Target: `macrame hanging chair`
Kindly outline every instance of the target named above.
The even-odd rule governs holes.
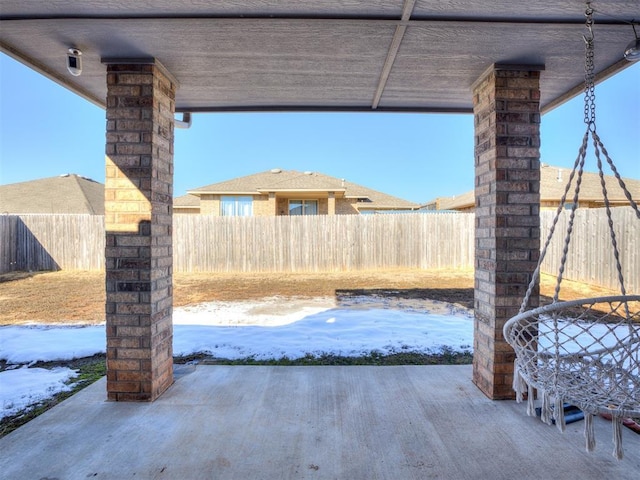
[[[550,425],[553,420],[561,431],[565,430],[564,404],[575,405],[584,412],[586,448],[589,453],[595,449],[593,415],[608,414],[612,418],[614,451],[613,455],[618,459],[623,458],[622,439],[622,421],[627,417],[640,417],[640,295],[629,295],[626,291],[601,157],[604,156],[636,217],[640,222],[640,211],[596,132],[593,51],[593,11],[587,2],[586,14],[588,35],[584,36],[586,46],[585,65],[585,115],[586,131],[576,160],[524,299],[519,314],[507,321],[503,331],[506,341],[514,348],[516,355],[513,386],[517,401],[521,402],[526,391],[528,404],[527,413],[535,416],[535,391],[542,397],[541,419]],[[561,281],[566,263],[579,196],[589,138],[591,137],[597,164],[621,295],[558,302]],[[540,269],[575,177],[575,186],[555,289],[552,304],[526,311],[530,296],[536,290]]]

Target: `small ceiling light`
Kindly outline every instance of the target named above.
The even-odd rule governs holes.
[[[82,59],[81,57],[82,53],[79,49],[75,48],[69,48],[67,52],[67,68],[70,74],[74,76],[80,76],[82,72]]]
[[[636,32],[635,25],[631,24],[634,32],[635,39],[630,42],[625,49],[624,56],[628,61],[632,62],[640,60],[640,40]]]

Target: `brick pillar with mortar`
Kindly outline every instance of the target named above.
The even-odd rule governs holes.
[[[336,213],[336,197],[335,192],[328,192],[328,215],[335,215]]]
[[[475,143],[475,226],[474,344],[473,381],[490,399],[509,399],[514,397],[512,387],[514,352],[504,339],[502,331],[506,321],[517,313],[529,284],[538,261],[540,244],[539,196],[540,174],[539,148],[540,144],[540,120],[539,101],[540,66],[512,66],[494,65],[478,79],[473,88]],[[529,304],[531,308],[538,306],[539,295],[537,285]]]
[[[176,81],[157,60],[135,61],[102,59],[107,66],[107,85],[106,182],[105,188],[107,387],[108,399],[119,401],[153,401],[173,383],[172,338],[172,223],[174,118]]]

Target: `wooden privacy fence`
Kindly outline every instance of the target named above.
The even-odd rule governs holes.
[[[207,272],[330,271],[384,268],[472,268],[474,247],[474,215],[462,213],[448,214],[412,214],[276,217],[217,217],[201,215],[175,215],[174,220],[174,272]],[[76,215],[0,215],[0,273],[17,270],[91,270],[104,268],[104,221],[102,216]],[[564,278],[617,289],[618,281],[604,209],[582,209],[577,211]],[[627,291],[640,292],[640,225],[632,208],[614,208],[612,212]],[[557,274],[569,212],[564,212],[556,228],[556,233],[542,268],[543,272]],[[555,211],[542,211],[541,216],[542,243],[546,239]]]
[[[563,278],[620,290],[611,237],[605,209],[580,209],[576,210],[566,264]],[[620,260],[627,293],[640,293],[640,221],[631,207],[620,207],[611,209],[617,245],[619,250]],[[555,233],[542,266],[542,272],[558,275],[570,213],[568,210],[563,212],[555,228]],[[556,211],[543,211],[541,215],[541,247],[544,245]]]
[[[390,214],[386,215],[367,215],[276,217],[217,217],[201,215],[175,215],[174,220],[174,272],[205,272],[327,271],[406,267],[425,268],[471,268],[473,264],[473,214]],[[1,215],[0,220],[0,273],[16,270],[87,269],[104,269],[104,221],[102,216],[68,215]]]
[[[387,214],[377,215],[296,216],[262,217],[222,217],[186,215],[174,217],[174,270],[178,272],[194,271],[247,272],[287,271],[331,271],[405,267],[420,268],[471,268],[473,264],[473,230],[474,218],[472,214]]]
[[[104,269],[104,258],[105,240],[103,216],[89,215],[45,214],[47,215],[0,215],[0,274],[12,271],[64,270],[85,270]]]

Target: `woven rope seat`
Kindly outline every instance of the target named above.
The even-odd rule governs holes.
[[[526,394],[528,415],[536,415],[535,400],[541,397],[540,419],[549,424],[554,422],[561,431],[565,429],[564,406],[568,404],[579,408],[584,414],[586,446],[588,452],[595,449],[593,417],[597,414],[607,414],[613,421],[614,457],[623,459],[622,440],[622,424],[630,417],[640,417],[640,294],[627,294],[622,265],[624,259],[619,248],[608,196],[608,187],[603,170],[602,155],[615,177],[614,185],[623,191],[636,218],[640,222],[640,211],[596,132],[595,113],[593,25],[593,10],[587,1],[586,18],[587,36],[583,36],[585,41],[585,118],[586,129],[581,146],[529,285],[518,314],[507,321],[503,329],[504,338],[515,351],[513,386],[518,402],[522,402]],[[608,222],[611,249],[620,287],[620,295],[560,301],[559,294],[568,254],[576,211],[580,200],[580,191],[587,149],[591,138],[602,189],[602,199]],[[537,306],[538,302],[530,302],[537,290],[541,267],[572,186],[574,189],[552,303],[544,306],[527,310],[530,305]],[[638,251],[634,240],[627,252]]]
[[[514,386],[518,395],[523,394],[523,382],[544,392],[548,397],[557,398],[577,406],[587,414],[609,413],[616,417],[640,416],[640,308],[640,295],[626,295],[594,298],[555,303],[522,313],[510,319],[504,326],[505,338],[516,351],[516,369],[520,377]],[[635,305],[635,311],[630,310]]]
[[[608,414],[612,417],[615,458],[623,458],[621,425],[624,418],[640,416],[640,295],[621,295],[583,299],[554,303],[521,313],[507,321],[504,327],[505,340],[513,347],[516,354],[513,385],[517,401],[521,403],[526,390],[528,401],[527,414],[534,415],[535,389],[542,393],[541,420],[550,424],[553,420],[562,432],[565,427],[563,412],[565,403],[576,406],[584,412],[586,446],[588,451],[594,451],[593,415],[600,413]]]

